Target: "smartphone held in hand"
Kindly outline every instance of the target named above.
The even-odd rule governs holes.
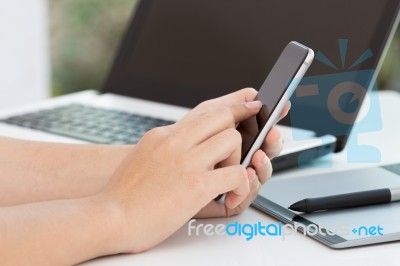
[[[297,42],[292,41],[286,46],[261,87],[255,100],[261,101],[263,105],[260,111],[257,115],[246,120],[240,123],[237,128],[242,137],[242,153],[241,162],[242,166],[246,167],[250,165],[251,159],[254,154],[261,146],[269,131],[276,122],[284,108],[286,103],[293,93],[314,59],[314,54],[313,50]]]

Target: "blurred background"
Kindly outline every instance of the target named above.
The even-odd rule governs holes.
[[[17,104],[23,104],[42,99],[49,96],[55,96],[87,89],[99,89],[111,65],[126,25],[133,13],[137,4],[137,0],[11,0],[2,0],[2,8],[0,12],[0,32],[2,39],[0,46],[0,72],[5,73],[19,73],[14,75],[5,75],[0,82],[0,95],[7,95],[7,99],[0,97],[0,107],[6,107]],[[398,30],[378,79],[378,89],[396,89],[400,91],[400,30]],[[17,57],[9,52],[17,46],[21,46],[21,53]],[[9,61],[13,61],[11,67]]]
[[[52,95],[58,95],[88,89],[99,89],[109,69],[123,33],[136,5],[137,0],[48,0],[49,6],[50,40],[52,73],[51,78]]]

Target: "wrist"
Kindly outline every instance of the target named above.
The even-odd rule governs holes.
[[[126,238],[124,229],[125,219],[123,210],[120,205],[101,194],[99,194],[84,199],[90,208],[89,214],[95,225],[97,227],[95,231],[99,233],[96,237],[98,240],[98,249],[100,254],[99,256],[121,253],[125,252],[126,248],[124,239]]]

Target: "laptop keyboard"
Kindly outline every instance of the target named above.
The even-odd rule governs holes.
[[[120,111],[95,107],[79,104],[72,104],[63,106],[15,116],[0,120],[1,122],[27,128],[34,129],[95,143],[112,144],[136,144],[145,132],[155,127],[163,126],[175,123],[174,121],[160,119],[152,117]]]

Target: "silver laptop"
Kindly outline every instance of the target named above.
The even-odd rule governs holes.
[[[396,19],[400,0],[350,1],[289,0],[275,1],[212,0],[207,1],[187,0],[143,0],[138,3],[133,17],[128,26],[112,66],[102,88],[97,91],[87,91],[51,99],[29,106],[0,112],[0,134],[5,136],[29,138],[39,140],[81,143],[134,144],[151,128],[173,123],[200,102],[249,86],[259,88],[285,45],[293,40],[306,44],[317,52],[316,59],[292,99],[292,111],[280,127],[284,135],[285,143],[282,155],[272,161],[275,170],[296,166],[332,152],[339,152],[344,148],[366,93],[372,87],[397,23]]]

